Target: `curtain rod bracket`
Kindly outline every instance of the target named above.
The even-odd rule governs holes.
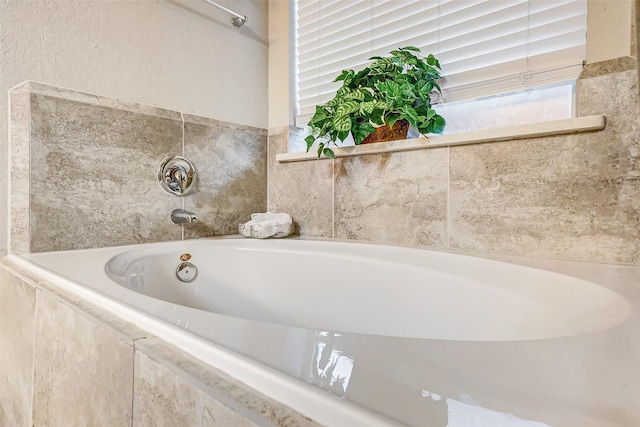
[[[236,29],[238,29],[248,21],[246,20],[248,20],[246,16],[240,17],[233,16],[231,19],[232,26]]]
[[[213,6],[218,8],[232,15],[231,22],[232,26],[236,29],[238,29],[247,22],[248,18],[247,17],[236,12],[230,9],[211,0],[202,0],[206,3]]]

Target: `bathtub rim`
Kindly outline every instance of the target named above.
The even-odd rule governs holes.
[[[7,254],[0,262],[6,270],[15,275],[20,275],[20,270],[26,271],[39,289],[58,288],[75,296],[162,340],[206,364],[225,373],[237,381],[268,397],[284,407],[288,408],[322,425],[340,426],[365,425],[372,427],[394,427],[403,425],[377,412],[347,400],[342,399],[224,346],[191,333],[98,291],[61,276],[22,257],[18,254]],[[111,248],[125,248],[115,246]]]

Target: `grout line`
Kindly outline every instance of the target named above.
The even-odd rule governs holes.
[[[25,245],[28,250],[31,251],[32,239],[31,240],[32,226],[32,208],[31,210],[32,178],[31,172],[33,169],[32,162],[33,162],[32,158],[31,137],[33,129],[32,127],[31,97],[32,93],[30,89],[28,92],[29,101],[28,112],[28,120],[27,151],[28,161],[27,184],[27,194],[28,198],[27,205],[27,232]],[[9,221],[9,226],[11,226],[11,221]],[[10,181],[8,185],[11,185]],[[11,196],[10,192],[8,196]]]
[[[180,112],[180,114],[182,122],[182,147],[181,154],[184,158],[185,156],[185,152],[186,126],[183,112]],[[181,232],[181,240],[184,241],[185,239],[185,233],[184,224],[180,224]],[[180,196],[181,207],[184,211],[185,208],[185,202],[184,195]],[[196,177],[197,179],[197,174]]]
[[[136,386],[136,381],[135,377],[136,371],[135,367],[136,363],[136,352],[138,351],[136,348],[136,339],[134,339],[132,345],[133,354],[132,367],[132,382],[131,387],[132,385],[131,404],[131,427],[134,427],[134,420],[135,400],[136,392],[135,394],[136,389],[135,384]]]
[[[13,163],[12,154],[13,147],[15,143],[12,139],[12,125],[11,114],[12,110],[11,99],[11,89],[7,94],[7,104],[8,108],[7,115],[7,128],[8,132],[7,137],[7,175],[6,190],[7,204],[5,213],[6,217],[5,229],[6,237],[6,250],[8,254],[11,250],[12,240],[12,214],[11,210],[12,206],[12,198],[13,192],[11,186],[12,175],[11,171]],[[29,177],[31,172],[29,165]]]
[[[447,147],[447,212],[446,216],[447,226],[446,228],[447,232],[447,248],[450,249],[451,231],[451,225],[450,202],[450,195],[451,173],[450,163],[451,155],[451,147]]]
[[[30,423],[27,425],[33,425],[33,413],[34,395],[33,390],[35,383],[35,369],[38,343],[37,342],[36,332],[39,319],[38,309],[43,302],[42,299],[42,290],[36,285],[34,288],[34,296],[35,294],[33,310],[34,315],[33,319],[34,330],[32,338],[32,342],[33,348],[31,364],[31,379],[32,392],[30,395]]]
[[[132,388],[131,411],[131,427],[134,427],[135,419],[134,420],[135,412],[136,390],[136,377],[135,379],[136,371],[136,365],[137,353],[140,351],[137,346],[138,341],[143,341],[147,340],[150,336],[146,335],[139,338],[134,338],[132,341],[133,356],[132,371]],[[144,352],[141,353],[144,354]]]
[[[270,211],[270,176],[271,162],[270,155],[271,149],[270,151],[271,139],[271,133],[268,129],[267,133],[266,162],[266,206],[265,213]],[[288,129],[286,134],[287,146],[288,151],[289,139],[289,132]]]
[[[182,151],[181,155],[184,156],[185,156],[185,132],[186,134],[185,125],[185,121],[183,112],[180,112],[180,114],[182,122]]]
[[[335,238],[336,234],[335,218],[336,202],[335,186],[336,174],[335,170],[336,168],[336,159],[333,159],[332,162],[332,238]]]

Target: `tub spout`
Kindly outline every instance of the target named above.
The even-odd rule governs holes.
[[[192,212],[182,209],[176,209],[171,212],[170,219],[174,224],[178,224],[191,223],[196,222],[197,218],[196,214]]]

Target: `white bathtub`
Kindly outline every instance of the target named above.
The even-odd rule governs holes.
[[[520,419],[537,420],[553,426],[616,426],[597,411],[579,409],[585,404],[611,407],[606,398],[583,390],[580,379],[585,373],[584,359],[601,360],[604,343],[626,336],[630,307],[626,300],[607,288],[576,278],[516,265],[441,252],[378,245],[288,239],[264,241],[230,238],[208,239],[91,250],[10,256],[13,261],[108,309],[326,425],[385,425],[464,426],[462,412],[470,410],[492,427],[529,425]],[[178,280],[174,271],[186,256],[199,269],[196,279],[186,284]],[[590,377],[591,384],[605,391],[617,388],[619,381],[601,373]],[[628,418],[640,422],[637,409],[632,409]]]
[[[550,338],[576,335],[605,329],[619,323],[627,317],[629,308],[625,300],[605,288],[579,279],[526,267],[446,253],[386,246],[333,242],[290,240],[268,241],[227,239],[156,245],[122,251],[107,262],[105,268],[108,277],[127,289],[180,306],[246,319],[312,329],[397,337],[464,341],[505,341]],[[183,283],[175,275],[183,256],[196,266],[198,274],[193,282]],[[184,325],[195,312],[184,310],[180,315],[180,325]],[[172,304],[172,316],[164,319],[177,323]],[[120,291],[117,296],[129,297],[128,291]]]

